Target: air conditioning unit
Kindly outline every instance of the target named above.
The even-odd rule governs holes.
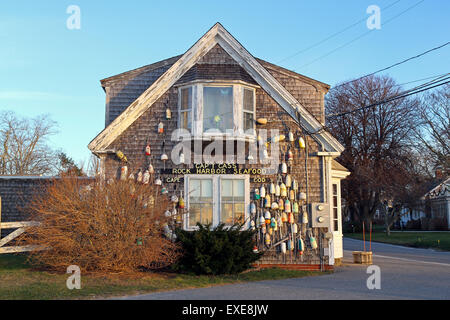
[[[313,203],[309,204],[309,211],[311,214],[311,219],[312,227],[315,228],[326,228],[330,229],[330,208],[329,204],[325,203]]]

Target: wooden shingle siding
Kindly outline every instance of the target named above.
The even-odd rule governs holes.
[[[112,83],[106,89],[107,94],[106,101],[107,100],[105,126],[109,125],[114,119],[118,116],[134,101],[166,71],[170,68],[171,65],[167,65],[162,67],[143,72],[136,75],[130,79],[126,79]]]

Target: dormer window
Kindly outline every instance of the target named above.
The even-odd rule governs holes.
[[[188,130],[191,136],[208,139],[215,136],[231,136],[249,138],[255,138],[255,87],[251,85],[246,85],[241,82],[237,83],[231,82],[218,83],[206,82],[196,82],[179,88],[179,128]]]

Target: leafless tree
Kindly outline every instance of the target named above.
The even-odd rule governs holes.
[[[43,115],[32,118],[22,118],[11,111],[0,112],[0,175],[44,175],[53,173],[58,162],[57,153],[48,144],[48,138],[52,135],[56,133],[56,123],[50,119],[48,115]]]
[[[450,84],[447,84],[435,90],[422,96],[421,102],[419,110],[420,126],[415,128],[415,133],[418,143],[417,147],[425,157],[428,156],[431,163],[428,169],[432,171],[433,167],[440,166],[444,172],[448,173],[450,169]]]
[[[369,108],[362,108],[388,99],[403,91],[392,78],[387,76],[370,76],[338,87],[330,92],[326,100],[327,125],[332,134],[344,145],[345,150],[338,160],[353,173],[343,183],[343,194],[351,212],[354,220],[371,221],[384,198],[394,197],[395,186],[402,185],[405,169],[411,160],[409,151],[412,143],[413,129],[417,124],[417,107],[419,102],[415,99],[405,98],[396,100]],[[357,111],[342,115],[344,112]]]

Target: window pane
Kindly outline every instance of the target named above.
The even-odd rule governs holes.
[[[334,223],[334,231],[339,231],[339,225],[338,220],[335,220]]]
[[[232,225],[233,223],[233,204],[226,203],[222,203],[221,210],[221,222],[226,224],[228,225]]]
[[[244,131],[245,131],[249,130],[254,129],[254,117],[253,113],[244,112],[244,120],[243,118],[244,126]]]
[[[185,112],[181,112],[181,120],[180,128],[185,129],[190,131],[191,127],[191,112],[189,111],[183,111]]]
[[[205,131],[209,129],[218,129],[223,132],[227,129],[233,129],[233,87],[204,87],[203,90],[203,130]]]
[[[337,208],[333,208],[333,217],[334,219],[338,219],[338,209]]]
[[[192,103],[192,87],[188,87],[190,88],[185,88],[181,90],[181,110],[191,109]]]
[[[189,207],[189,226],[195,226],[197,222],[201,221],[200,220],[201,204],[195,204],[191,203]]]
[[[233,180],[233,188],[234,200],[237,201],[244,201],[244,180]]]
[[[232,201],[233,193],[233,180],[224,179],[222,180],[221,181],[221,193],[222,201]]]
[[[189,193],[190,201],[198,202],[201,194],[200,180],[194,179],[190,179],[189,184]]]
[[[244,221],[245,214],[244,210],[245,206],[244,203],[237,203],[235,204],[234,205],[234,223],[243,223]]]
[[[337,196],[333,196],[333,206],[336,207],[338,206],[338,200]]]
[[[244,89],[244,106],[243,104],[244,110],[249,111],[253,113],[254,111],[254,91],[249,89]]]
[[[338,193],[337,189],[338,191],[337,184],[333,184],[332,187],[333,185],[333,195],[337,195]]]
[[[201,193],[202,201],[212,201],[212,180],[207,179],[209,180],[204,179],[206,180],[201,180]]]
[[[210,204],[202,204],[201,215],[201,223],[204,224],[212,223],[212,211],[213,213],[212,203]]]

